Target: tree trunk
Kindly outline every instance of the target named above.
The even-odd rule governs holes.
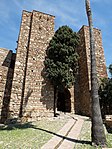
[[[56,105],[57,101],[56,103],[57,99],[56,101],[57,97],[56,95],[57,91],[57,87],[55,85],[54,88],[54,117],[56,117]]]
[[[103,122],[102,120],[100,106],[99,102],[98,87],[97,73],[96,69],[96,65],[95,48],[95,41],[94,37],[93,28],[92,15],[90,5],[90,0],[85,0],[86,4],[86,10],[88,19],[90,35],[90,47],[91,63],[91,94],[92,106],[91,104],[92,110],[91,108],[92,112],[92,125],[91,130],[92,144],[96,146],[100,145],[102,146],[106,146],[106,139],[103,126]]]

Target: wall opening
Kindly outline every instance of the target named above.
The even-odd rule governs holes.
[[[71,112],[71,95],[69,90],[67,89],[66,89],[62,92],[58,91],[57,100],[57,109],[58,111],[67,112]]]

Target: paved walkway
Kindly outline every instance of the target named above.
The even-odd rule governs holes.
[[[64,126],[59,132],[52,137],[53,138],[49,140],[41,149],[74,149],[75,145],[75,142],[77,142],[80,132],[82,128],[83,122],[84,124],[84,119],[88,119],[88,117],[84,117],[76,115],[74,115]]]

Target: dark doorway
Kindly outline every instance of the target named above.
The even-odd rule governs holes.
[[[57,104],[57,109],[58,111],[67,112],[71,112],[71,95],[69,90],[67,89],[63,90],[65,91],[58,91]]]

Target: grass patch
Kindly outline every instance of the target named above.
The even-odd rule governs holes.
[[[88,121],[88,120],[84,122],[79,138],[80,141],[81,139],[82,143],[77,143],[75,149],[96,149],[96,148],[92,146],[87,142],[91,142],[91,121]],[[108,148],[112,148],[112,133],[107,133],[106,137],[107,141]],[[97,149],[102,149],[100,147]]]
[[[56,119],[52,119],[48,120],[49,119],[44,119],[40,121],[34,122],[36,123],[13,124],[3,127],[0,128],[0,149],[39,149],[57,132],[61,129],[68,120],[68,118],[60,118],[62,119],[57,118]],[[91,127],[91,122],[87,120],[87,121],[84,122],[80,135],[78,140],[79,140],[76,144],[75,149],[95,149],[95,147],[91,146],[91,131],[90,133]],[[108,148],[112,148],[112,133],[108,133],[107,136]],[[98,149],[100,149],[99,147]]]
[[[87,120],[87,121],[84,122],[82,129],[80,134],[79,139],[80,140],[83,142],[81,143],[76,144],[76,147],[74,148],[79,149],[96,149],[88,143],[87,144],[86,141],[91,142],[91,136],[90,132],[91,126],[91,122]],[[83,143],[84,141],[85,143]]]
[[[108,133],[107,135],[107,139],[108,147],[111,148],[112,148],[112,133]]]
[[[0,149],[34,149],[40,149],[40,147],[48,141],[53,135],[53,133],[55,133],[60,129],[61,129],[63,125],[67,122],[67,119],[59,119],[51,120],[46,119],[39,121],[35,123],[16,124],[12,124],[1,128],[0,133]]]

